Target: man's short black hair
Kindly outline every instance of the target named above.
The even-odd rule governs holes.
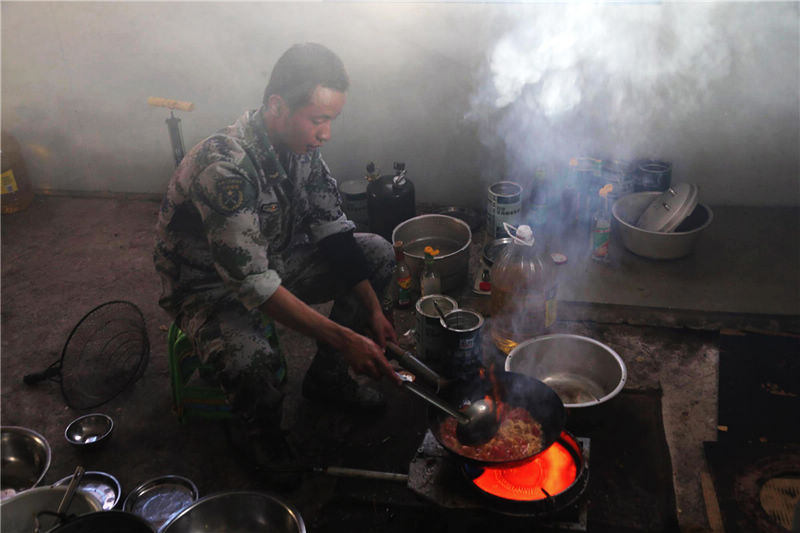
[[[320,86],[342,92],[346,91],[349,85],[349,79],[341,59],[333,52],[325,46],[315,43],[303,43],[294,45],[287,50],[277,61],[272,71],[269,82],[264,92],[263,103],[267,105],[269,96],[273,94],[282,96],[292,111],[309,103],[315,88]]]

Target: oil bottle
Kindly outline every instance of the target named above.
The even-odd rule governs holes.
[[[505,223],[505,228],[512,240],[512,244],[505,247],[499,259],[494,263],[490,275],[492,286],[490,301],[490,334],[497,348],[507,354],[520,342],[546,333],[555,321],[557,312],[556,301],[557,288],[555,270],[550,263],[544,260],[542,254],[537,246],[530,226],[520,225],[517,229]]]
[[[0,139],[1,196],[0,201],[2,214],[9,214],[23,210],[29,206],[34,196],[27,174],[25,163],[21,153],[19,142],[9,133],[3,130]]]

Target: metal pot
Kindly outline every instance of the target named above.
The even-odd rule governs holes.
[[[256,533],[260,532],[281,533],[305,533],[306,529],[303,519],[295,508],[273,495],[261,492],[226,492],[203,497],[185,509],[168,523],[160,532],[165,533],[205,533],[209,531],[223,531],[227,533]]]
[[[2,469],[0,473],[0,478],[3,490],[12,489],[16,492],[20,492],[38,485],[42,480],[50,467],[51,459],[51,448],[47,440],[39,433],[27,428],[16,426],[3,426],[0,430],[0,449],[2,453]]]
[[[55,487],[41,487],[27,490],[0,504],[0,529],[5,533],[27,533],[35,530],[35,517],[39,516],[40,531],[48,531],[58,524],[58,518],[55,514],[68,489],[67,485]],[[88,494],[78,491],[74,493],[73,498],[65,514],[70,515],[81,515],[102,510],[100,503],[94,498]]]
[[[428,214],[418,216],[405,221],[396,226],[392,234],[392,242],[403,241],[406,260],[412,275],[412,288],[419,291],[419,277],[424,265],[424,248],[429,245],[441,251],[434,259],[434,267],[441,276],[442,292],[449,292],[462,287],[467,283],[470,247],[472,234],[469,225],[463,221],[448,215]]]
[[[525,341],[517,345],[506,358],[505,369],[535,378],[550,386],[561,398],[566,408],[570,409],[594,406],[607,401],[617,395],[623,388],[627,378],[627,369],[622,359],[613,349],[591,338],[572,334],[554,334],[539,337]]]
[[[674,259],[686,256],[691,252],[699,235],[710,225],[713,219],[713,214],[710,208],[704,204],[697,204],[692,213],[672,232],[649,231],[636,226],[637,222],[642,214],[652,203],[655,198],[659,197],[662,193],[658,192],[639,192],[622,197],[613,204],[612,211],[613,219],[612,223],[614,233],[619,236],[627,249],[637,255],[652,259]]]
[[[73,519],[52,530],[48,533],[106,533],[110,532],[119,533],[155,533],[156,531],[146,520],[132,513],[116,510],[103,511],[88,513]]]

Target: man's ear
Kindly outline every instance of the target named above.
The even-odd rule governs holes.
[[[284,100],[280,95],[274,94],[269,96],[268,101],[268,110],[272,116],[277,117],[275,118],[282,116],[285,111],[288,111],[288,106]]]

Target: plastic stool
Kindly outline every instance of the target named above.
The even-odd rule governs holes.
[[[186,336],[173,322],[169,327],[167,341],[172,393],[173,407],[181,423],[187,423],[190,418],[201,418],[223,420],[234,418],[231,407],[223,390],[219,385],[187,384],[195,372],[213,371],[210,367],[202,365],[198,357],[194,352],[190,341]]]

